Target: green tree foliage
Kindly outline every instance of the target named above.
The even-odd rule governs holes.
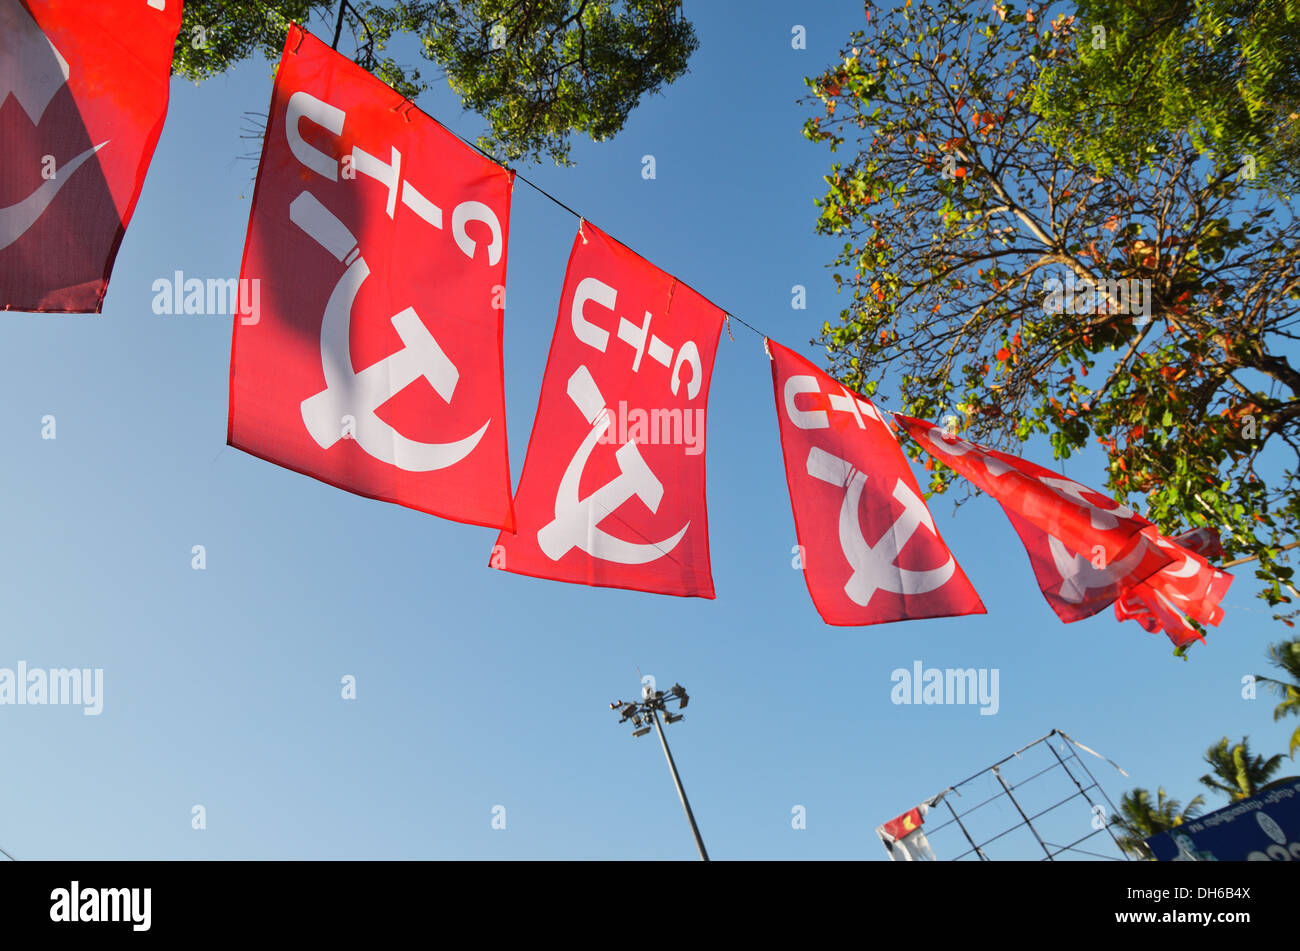
[[[1267,759],[1260,755],[1251,755],[1247,736],[1240,743],[1230,746],[1228,738],[1224,737],[1206,752],[1204,759],[1211,768],[1211,772],[1201,777],[1200,782],[1209,788],[1226,794],[1233,803],[1254,795],[1266,787],[1281,765],[1282,755],[1276,754]]]
[[[837,283],[852,299],[821,336],[836,376],[870,393],[887,373],[906,413],[934,419],[955,415],[966,438],[1009,450],[1039,433],[1048,436],[1058,459],[1096,444],[1108,455],[1106,486],[1169,534],[1205,524],[1220,530],[1228,559],[1255,560],[1263,599],[1285,605],[1296,595],[1284,552],[1294,547],[1300,515],[1300,372],[1288,358],[1300,320],[1300,233],[1293,204],[1205,161],[1189,129],[1165,129],[1160,151],[1137,169],[1096,167],[1048,141],[1036,102],[1043,74],[1076,63],[1082,31],[1077,19],[1002,5],[908,1],[883,13],[869,8],[867,28],[853,33],[838,62],[808,81],[813,114],[803,134],[834,152],[816,228],[845,242],[832,265]],[[1119,307],[1118,280],[1150,283],[1149,308]],[[1048,280],[1083,282],[1099,291],[1054,301]],[[954,474],[935,465],[931,489],[946,489]],[[1080,116],[1077,139],[1098,134],[1090,116]],[[1168,91],[1143,87],[1135,92],[1160,97]]]
[[[394,3],[353,0],[349,22],[362,48],[362,64],[411,99],[427,86],[417,69],[402,66],[382,54],[395,34],[417,35],[422,55],[437,64],[466,107],[484,116],[490,131],[478,141],[481,148],[506,162],[551,158],[559,164],[570,164],[570,133],[580,132],[599,142],[616,135],[643,96],[653,94],[685,73],[688,61],[698,44],[692,25],[682,16],[678,0],[400,0]],[[278,60],[289,23],[324,14],[332,23],[338,0],[270,0],[240,4],[223,0],[187,0],[173,68],[196,82],[220,73],[234,63],[256,53]]]
[[[1258,175],[1258,183],[1293,193],[1300,184],[1300,140],[1296,139],[1300,104],[1300,0],[1079,0],[1077,7],[1081,31],[1077,56],[1044,69],[1035,93],[1034,108],[1045,120],[1044,135],[1051,143],[1069,149],[1077,160],[1107,172],[1118,164],[1130,174],[1157,167],[1167,149],[1183,135],[1220,170]]]
[[[184,5],[182,24],[174,51],[173,72],[197,83],[222,73],[236,63],[259,53],[274,63],[279,61],[290,22],[305,24],[318,15],[329,17],[339,8],[336,0],[266,0],[262,2],[240,3],[233,0],[187,0]]]
[[[1145,843],[1146,838],[1168,831],[1199,815],[1205,802],[1203,796],[1197,794],[1184,808],[1179,800],[1168,797],[1161,786],[1154,803],[1148,790],[1140,787],[1130,791],[1121,798],[1120,811],[1110,818],[1111,825],[1118,827],[1120,834],[1115,837],[1122,850],[1132,856],[1143,859],[1153,858]]]
[[[1283,699],[1274,710],[1274,721],[1279,720],[1288,715],[1300,716],[1300,638],[1268,646],[1268,656],[1271,664],[1286,675],[1286,679],[1271,678],[1263,675],[1257,675],[1256,680],[1269,685]],[[1297,726],[1290,739],[1289,750],[1292,759],[1300,746],[1300,726]]]

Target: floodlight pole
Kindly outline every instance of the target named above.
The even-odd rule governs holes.
[[[701,860],[707,862],[709,858],[674,761],[667,742],[665,733],[659,720],[656,710],[650,709],[651,717],[659,737],[674,782],[683,808],[690,825]]]

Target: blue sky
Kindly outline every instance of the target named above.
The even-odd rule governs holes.
[[[761,339],[739,326],[721,340],[709,406],[709,509],[716,602],[545,582],[487,568],[495,533],[353,496],[224,446],[231,317],[154,315],[151,282],[178,269],[196,278],[237,276],[253,185],[240,113],[267,109],[271,66],[255,60],[198,87],[173,79],[170,114],[99,318],[4,314],[0,425],[7,447],[0,582],[7,606],[0,667],[103,667],[103,714],[87,718],[78,707],[0,706],[0,846],[20,859],[313,858],[692,859],[695,850],[654,737],[633,740],[606,704],[636,694],[639,670],[692,692],[686,719],[668,735],[713,859],[885,859],[873,827],[1057,727],[1122,764],[1129,780],[1093,759],[1088,764],[1113,799],[1134,784],[1194,796],[1204,750],[1221,736],[1249,733],[1258,752],[1280,751],[1294,723],[1273,723],[1271,698],[1242,699],[1241,677],[1265,671],[1264,647],[1287,633],[1253,595],[1252,572],[1239,569],[1224,624],[1183,663],[1165,639],[1103,614],[1065,627],[1042,600],[1015,532],[992,500],[932,504],[939,527],[989,609],[987,616],[852,629],[823,625],[791,560],[794,534]],[[826,268],[836,244],[812,233],[829,154],[800,137],[802,78],[828,64],[862,16],[860,4],[716,3],[688,3],[701,43],[687,76],[637,109],[612,143],[575,143],[576,168],[522,171],[645,257],[774,337],[821,362],[809,339],[843,307]],[[514,192],[505,329],[506,394],[515,484],[525,456],[575,220],[522,184]],[[992,717],[971,706],[895,706],[890,672],[919,660],[927,667],[998,668],[1001,706]],[[482,126],[442,87],[418,104],[453,130],[472,138]],[[1065,466],[1070,477],[1098,486],[1104,479],[1099,456],[1082,455]],[[807,310],[791,309],[793,284],[807,286]],[[807,27],[807,50],[791,49],[793,25]],[[342,676],[356,677],[357,700],[340,698]],[[40,438],[44,415],[57,417],[57,439]],[[190,828],[193,805],[206,807],[207,829]],[[191,547],[202,544],[208,567],[191,570]],[[655,155],[657,178],[641,178],[645,154]],[[806,830],[791,828],[795,805],[806,807]],[[505,806],[506,829],[491,828],[496,805]],[[1004,857],[1034,857],[1031,841]]]

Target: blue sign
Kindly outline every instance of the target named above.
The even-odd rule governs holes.
[[[1157,860],[1168,861],[1300,861],[1300,778],[1283,782],[1265,791],[1180,825],[1174,829],[1148,838],[1146,844]]]

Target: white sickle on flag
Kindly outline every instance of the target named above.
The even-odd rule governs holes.
[[[334,288],[327,303],[321,324],[321,356],[326,388],[301,403],[301,413],[308,432],[322,448],[328,449],[344,436],[343,417],[352,416],[355,421],[355,440],[372,457],[406,471],[433,471],[456,464],[472,452],[491,422],[491,417],[474,434],[452,443],[423,443],[408,439],[376,415],[376,410],[403,389],[423,376],[443,400],[450,404],[458,379],[458,372],[413,308],[408,307],[390,319],[405,347],[359,372],[353,371],[350,353],[351,311],[358,291],[370,272],[349,229],[309,192],[303,191],[290,205],[290,219],[338,259],[354,258]]]
[[[843,552],[854,572],[843,590],[859,606],[867,606],[877,589],[905,595],[922,594],[939,588],[951,578],[955,570],[955,560],[950,556],[942,567],[925,570],[908,570],[895,565],[901,550],[920,526],[925,525],[937,538],[937,532],[923,502],[899,478],[892,496],[904,506],[903,514],[881,537],[874,546],[868,544],[862,531],[858,514],[861,496],[867,480],[866,475],[846,461],[817,447],[812,447],[805,465],[810,476],[846,490],[839,516],[838,533]],[[901,585],[895,588],[888,583],[891,576],[897,576]]]
[[[1124,557],[1099,569],[1095,567],[1090,559],[1073,553],[1055,536],[1048,534],[1048,543],[1055,567],[1063,581],[1057,593],[1061,599],[1073,603],[1081,603],[1086,600],[1088,591],[1105,589],[1117,583],[1138,565],[1148,550],[1148,540],[1143,535]]]
[[[664,492],[662,484],[646,464],[635,442],[630,440],[614,452],[621,474],[583,499],[579,499],[579,484],[591,453],[610,424],[603,397],[586,366],[582,364],[568,380],[567,393],[591,427],[565,471],[557,491],[554,520],[538,531],[538,546],[548,558],[556,562],[575,547],[599,559],[628,565],[648,563],[664,556],[674,548],[689,528],[689,521],[674,535],[656,544],[636,544],[612,536],[597,527],[600,521],[632,498],[638,497],[652,513],[657,511]]]
[[[1176,568],[1170,567],[1162,568],[1162,573],[1170,577],[1183,578],[1194,577],[1200,570],[1200,566],[1194,559],[1180,551],[1164,537],[1157,537],[1156,544],[1162,549],[1175,552],[1183,560]]]
[[[42,216],[62,187],[79,167],[108,143],[107,141],[80,154],[57,170],[55,178],[45,181],[25,198],[13,205],[0,208],[0,251],[14,243]]]

